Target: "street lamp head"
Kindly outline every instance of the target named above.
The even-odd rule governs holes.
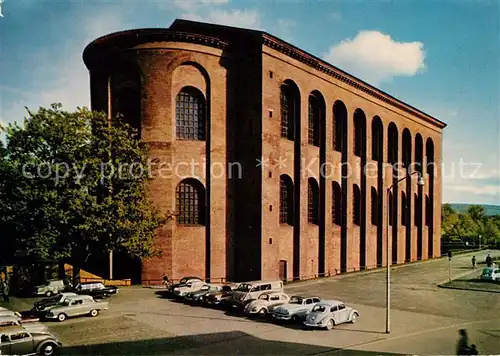
[[[424,180],[422,176],[419,176],[417,182],[418,186],[424,186],[425,184]]]

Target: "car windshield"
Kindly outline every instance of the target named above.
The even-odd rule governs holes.
[[[182,278],[179,283],[181,284],[185,284],[188,280],[188,278]]]
[[[289,303],[292,304],[301,304],[303,303],[303,299],[299,297],[295,296],[292,296]]]
[[[482,275],[485,276],[490,276],[492,274],[492,270],[490,269],[485,269],[484,271],[483,269]]]
[[[238,286],[237,290],[239,291],[248,292],[252,287],[251,285],[247,284],[240,284],[242,285]]]
[[[258,299],[264,300],[268,300],[269,299],[269,295],[265,294],[263,294],[259,296]]]
[[[317,305],[311,310],[314,312],[324,312],[326,309],[327,308],[323,305]]]

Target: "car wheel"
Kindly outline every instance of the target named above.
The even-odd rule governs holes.
[[[327,330],[332,330],[334,328],[335,324],[334,320],[332,319],[331,319],[327,322],[326,327]]]
[[[259,311],[259,315],[263,317],[267,316],[268,312],[266,308],[261,308]]]
[[[359,316],[359,314],[355,312],[355,314],[354,312],[351,318],[351,323],[354,323],[352,324],[356,323]]]
[[[99,313],[98,310],[94,310],[96,309],[90,311],[90,316],[92,317],[96,317],[98,314]]]
[[[50,342],[45,344],[40,348],[40,355],[49,356],[57,355],[58,353],[58,349],[59,349],[57,345],[53,343]]]
[[[67,319],[67,315],[63,313],[62,313],[58,315],[57,318],[59,322],[62,322],[66,320]]]
[[[50,291],[47,291],[45,294],[46,297],[50,297],[54,294]]]

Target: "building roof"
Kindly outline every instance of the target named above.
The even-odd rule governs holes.
[[[86,65],[90,68],[92,61],[107,58],[107,51],[119,50],[146,42],[167,41],[175,41],[199,44],[216,48],[224,49],[232,44],[241,45],[241,38],[237,35],[245,35],[263,45],[278,51],[355,88],[379,100],[419,118],[440,128],[446,127],[446,123],[402,101],[329,63],[267,32],[180,19],[176,19],[168,29],[162,28],[147,28],[130,30],[113,33],[100,37],[88,44],[83,53],[83,59]]]

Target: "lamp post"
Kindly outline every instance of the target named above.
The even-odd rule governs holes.
[[[389,255],[390,251],[389,244],[389,228],[391,216],[389,208],[388,209],[386,225],[386,331],[385,331],[388,335],[390,332],[390,268],[391,264]],[[422,176],[420,172],[416,171],[411,174],[407,174],[405,177],[401,178],[392,184],[387,190],[386,195],[387,206],[390,206],[391,202],[389,201],[390,197],[390,193],[394,186],[397,186],[400,182],[409,178],[413,175],[418,175],[418,179],[417,183],[420,187],[424,185],[424,181]],[[394,214],[394,210],[392,213]]]

